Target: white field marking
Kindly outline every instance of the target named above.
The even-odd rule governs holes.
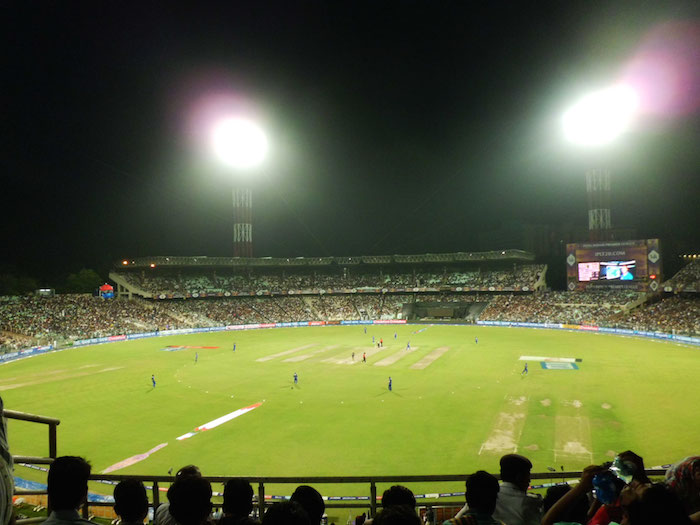
[[[40,372],[33,373],[23,377],[20,379],[31,379],[38,378],[43,376],[60,374],[62,373],[69,372],[69,370],[63,369],[55,369],[57,370],[52,370]],[[0,383],[3,382],[13,381],[21,378],[15,377],[6,377],[0,379]]]
[[[189,432],[176,438],[176,440],[182,440],[187,439],[195,435],[199,432],[213,429],[231,420],[247,413],[262,405],[262,401],[249,406],[237,410],[195,428],[193,432]]]
[[[132,465],[143,460],[148,458],[150,455],[167,446],[167,443],[162,443],[153,448],[145,453],[136,455],[121,461],[108,467],[101,472],[103,474],[109,473]]]
[[[409,368],[414,369],[424,369],[435,361],[448,351],[450,347],[439,347],[416,363]]]
[[[526,403],[528,399],[527,397],[523,396],[516,397],[514,396],[506,396],[507,401],[511,404],[518,406],[520,406]]]
[[[481,446],[478,454],[480,455],[484,452],[491,452],[500,454],[517,452],[519,440],[523,430],[526,418],[525,412],[500,412],[487,439]]]
[[[554,460],[557,465],[563,462],[584,462],[593,463],[592,444],[589,418],[576,416],[556,416],[555,421],[555,433]]]
[[[255,404],[242,408],[211,421],[200,426],[195,428],[196,431],[210,430],[246,413],[247,413],[262,405],[262,403],[255,403]]]
[[[357,362],[362,362],[362,352],[366,353],[367,357],[369,358],[378,353],[386,349],[384,346],[379,348],[375,347],[366,348],[368,347],[354,347],[356,360],[353,362],[351,357],[345,358],[337,358],[339,357],[325,359],[321,361],[325,363],[342,364],[347,364],[351,365]]]
[[[419,349],[419,347],[416,347],[409,350],[403,349],[399,350],[395,353],[373,364],[376,366],[387,366],[395,363],[404,357]]]
[[[547,357],[535,356],[521,356],[518,360],[523,361],[549,362],[570,363],[575,363],[577,359],[573,358]]]
[[[305,360],[310,358],[318,354],[337,348],[340,345],[333,345],[327,346],[316,350],[309,353],[296,356],[283,360],[283,362],[297,362]]]
[[[80,369],[89,368],[99,366],[96,364],[87,364],[82,366],[78,368]]]
[[[96,371],[88,371],[70,375],[49,377],[32,381],[28,381],[21,383],[8,384],[4,385],[0,385],[0,391],[9,390],[22,387],[64,380],[71,379],[93,375],[99,373],[122,369],[125,367],[114,367]]]
[[[264,362],[280,357],[287,355],[316,346],[317,346],[317,342],[312,344],[309,344],[299,347],[267,356],[255,360],[259,362]]]

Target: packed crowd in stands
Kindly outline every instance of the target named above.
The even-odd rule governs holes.
[[[463,507],[457,512],[441,516],[443,525],[685,525],[700,523],[700,456],[689,456],[672,465],[667,471],[663,481],[653,483],[647,476],[643,459],[630,450],[617,455],[614,464],[592,465],[584,469],[578,482],[556,484],[548,488],[546,497],[529,491],[533,464],[527,457],[512,453],[500,457],[500,480],[494,475],[482,470],[466,476]],[[288,499],[267,505],[263,515],[256,514],[253,488],[247,480],[238,478],[228,480],[224,485],[222,511],[214,512],[212,485],[194,464],[179,469],[167,492],[167,500],[154,509],[153,525],[321,525],[328,522],[324,498],[319,491],[308,485],[299,485]],[[91,466],[84,458],[75,456],[62,456],[53,461],[46,480],[49,502],[47,525],[89,525],[93,522],[81,518],[79,511],[86,500]],[[354,525],[436,525],[437,510],[444,514],[447,508],[419,507],[412,491],[403,485],[394,485],[383,492],[379,511],[374,517],[363,513],[355,516]],[[143,525],[149,510],[148,496],[143,483],[135,478],[119,482],[114,489],[114,512],[125,525]],[[0,420],[1,465],[4,474],[0,486],[0,525],[8,525],[13,522],[11,464],[1,458],[10,458],[4,423]]]
[[[526,295],[501,295],[492,299],[487,307],[480,316],[480,320],[514,322],[589,324],[610,325],[622,312],[624,305],[636,298],[637,294],[633,292],[603,291],[605,292],[579,292],[575,293],[563,292],[548,292]]]
[[[130,287],[156,295],[179,295],[209,293],[241,292],[246,293],[264,290],[280,291],[297,290],[348,289],[374,288],[459,286],[477,288],[486,290],[491,287],[533,288],[544,271],[544,265],[519,265],[509,270],[474,271],[466,272],[455,269],[444,268],[439,272],[410,271],[402,273],[398,271],[389,273],[379,271],[369,272],[354,272],[338,269],[336,273],[323,272],[307,273],[242,273],[230,275],[221,271],[187,270],[180,272],[164,270],[153,273],[146,271],[140,272],[120,272],[119,274]]]
[[[15,334],[8,332],[0,333],[0,353],[18,350],[31,346],[32,342],[32,338],[19,336]]]
[[[480,320],[515,322],[582,324],[689,335],[700,335],[700,297],[692,294],[664,298],[657,302],[644,305],[627,312],[622,308],[626,299],[632,299],[624,293],[615,300],[608,291],[599,301],[595,301],[595,292],[584,293],[550,292],[527,295],[500,295],[493,298],[480,316]]]
[[[669,285],[678,290],[691,289],[695,291],[700,291],[700,260],[693,260],[683,268],[663,285]]]
[[[642,328],[647,330],[690,335],[695,334],[700,334],[700,298],[696,294],[670,297],[642,308],[634,310],[625,318],[616,320],[618,324],[627,328],[638,329]]]
[[[542,292],[527,294],[404,293],[400,294],[363,293],[359,294],[264,296],[169,300],[122,299],[107,300],[87,295],[58,295],[52,298],[34,297],[17,297],[0,299],[0,352],[7,352],[40,344],[63,344],[76,339],[158,331],[172,329],[280,322],[401,319],[411,317],[413,304],[458,303],[480,305],[483,310],[466,319],[488,321],[584,324],[690,335],[700,334],[700,298],[694,294],[674,295],[627,310],[626,306],[635,303],[640,296],[636,292],[622,291],[602,291],[598,292]]]

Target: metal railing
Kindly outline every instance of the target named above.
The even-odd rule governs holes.
[[[266,498],[266,484],[288,484],[295,487],[301,484],[321,485],[328,484],[368,484],[368,499],[351,502],[335,499],[326,501],[326,508],[354,509],[370,509],[370,516],[375,516],[379,505],[377,495],[377,484],[439,483],[444,482],[465,482],[468,474],[457,475],[414,475],[392,476],[327,476],[263,477],[249,476],[244,478],[257,487],[257,505],[259,516],[264,514],[266,505],[272,501]],[[14,463],[49,465],[57,456],[57,438],[56,427],[61,423],[58,419],[5,409],[2,415],[7,418],[49,425],[49,456],[13,456]],[[90,480],[116,484],[121,480],[134,479],[152,485],[152,508],[157,508],[160,504],[161,485],[175,482],[175,476],[161,476],[102,474],[90,475]],[[581,471],[562,472],[532,473],[531,480],[564,480],[579,479]],[[464,505],[464,499],[454,500],[447,500],[432,498],[425,498],[417,503],[421,506],[457,507]],[[110,507],[114,504],[110,502],[89,502],[82,506],[82,515],[87,519],[90,507]],[[211,483],[224,483],[238,476],[204,476]],[[15,495],[45,495],[47,490],[31,490],[15,489]],[[42,522],[46,518],[30,518],[16,521],[17,525],[26,525]],[[651,476],[663,476],[665,469],[647,469],[646,473]],[[222,503],[215,503],[214,507],[220,507]]]
[[[350,502],[341,500],[325,500],[326,508],[345,509],[369,509],[370,516],[375,516],[381,506],[377,496],[377,484],[392,484],[465,482],[468,474],[458,475],[419,475],[387,476],[349,476],[345,477],[329,476],[295,477],[261,477],[249,476],[244,478],[257,488],[257,509],[260,517],[265,513],[266,506],[274,502],[266,497],[266,484],[287,484],[294,488],[301,484],[308,484],[317,486],[327,484],[367,484],[369,498]],[[152,486],[152,508],[157,508],[161,502],[161,490],[164,490],[166,485],[176,481],[174,476],[123,475],[109,474],[92,474],[89,479],[93,481],[111,482],[115,484],[122,480],[135,479]],[[550,473],[532,473],[531,480],[542,480],[555,481],[578,479],[581,474],[580,470]],[[464,505],[464,498],[452,499],[423,498],[418,500],[418,506],[449,507],[460,507]],[[89,507],[113,507],[113,502],[90,502],[82,506],[82,517],[89,518]],[[224,484],[235,476],[204,476],[209,482]],[[665,469],[646,469],[647,474],[651,476],[663,476]],[[45,494],[45,491],[21,491],[20,494]],[[18,525],[29,525],[28,521],[18,520]],[[220,508],[222,503],[214,503],[214,508]]]
[[[10,419],[21,420],[48,425],[49,453],[49,457],[27,456],[13,456],[14,463],[49,464],[57,457],[57,427],[60,423],[59,419],[22,412],[4,409],[1,416]]]

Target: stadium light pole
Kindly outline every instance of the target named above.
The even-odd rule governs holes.
[[[233,213],[233,239],[234,257],[253,257],[252,216],[252,190],[245,180],[249,176],[263,163],[267,155],[269,146],[267,137],[263,129],[256,123],[245,118],[237,117],[228,117],[220,119],[212,128],[211,135],[211,144],[215,155],[223,165],[234,170],[234,182],[232,191]]]
[[[590,149],[600,149],[612,143],[621,135],[628,130],[634,118],[638,103],[637,93],[627,85],[616,85],[605,89],[591,93],[581,98],[562,115],[562,122],[565,138],[580,147]],[[586,183],[588,199],[589,240],[608,240],[612,226],[610,204],[611,181],[609,168],[594,168],[586,171]]]

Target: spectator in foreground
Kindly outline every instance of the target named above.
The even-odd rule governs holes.
[[[170,503],[163,503],[154,511],[154,525],[180,525],[170,511]],[[201,471],[196,465],[188,465],[181,468],[176,474],[175,479],[175,483],[179,480],[190,477],[196,477],[201,478]],[[167,495],[169,502],[171,497],[171,492],[173,489],[174,483],[168,490]]]
[[[581,479],[574,487],[564,493],[547,511],[541,522],[544,525],[551,525],[557,523],[576,523],[574,520],[568,521],[572,512],[576,512],[582,498],[585,499],[587,494],[592,491],[593,487],[592,481],[594,476],[598,473],[607,470],[606,468],[598,465],[592,465],[587,467],[583,470]],[[582,520],[577,523],[586,524],[586,514],[584,510]]]
[[[412,509],[413,513],[416,514],[415,511],[416,502],[414,494],[406,487],[399,485],[395,485],[384,491],[381,501],[382,505],[382,512],[389,507],[402,506]],[[374,517],[365,521],[365,525],[374,525]]]
[[[638,488],[633,496],[627,501],[623,498],[624,517],[622,523],[626,525],[690,525],[691,521],[682,503],[674,491],[662,483]]]
[[[685,458],[668,469],[665,476],[665,484],[671,488],[678,496],[683,504],[688,514],[700,513],[700,456],[691,456]]]
[[[388,507],[401,505],[415,508],[416,504],[415,497],[411,490],[406,487],[399,485],[395,485],[384,491],[382,498],[382,505],[384,508]]]
[[[542,517],[542,496],[526,493],[530,483],[530,472],[533,464],[524,456],[516,454],[507,454],[500,459],[500,468],[501,478],[503,482],[499,491],[493,518],[502,521],[508,525],[539,525]]]
[[[113,493],[115,502],[114,509],[115,513],[121,518],[122,525],[142,525],[148,513],[148,499],[145,488],[142,481],[130,479],[119,482],[116,486]]]
[[[49,517],[44,523],[48,525],[89,524],[94,522],[83,519],[78,512],[78,508],[87,500],[88,487],[87,483],[91,470],[90,464],[81,457],[71,456],[64,456],[55,459],[49,469],[47,484]]]
[[[310,486],[306,485],[302,485],[297,487],[290,499],[300,504],[304,509],[308,515],[312,525],[319,525],[325,510],[325,504],[321,495],[317,490]]]
[[[249,517],[253,508],[253,490],[249,482],[243,479],[230,479],[226,484],[224,490],[223,515],[219,522],[219,525],[257,525],[259,522]]]
[[[170,505],[169,512],[180,525],[202,525],[206,523],[212,509],[211,496],[212,498],[212,491],[210,482],[200,477],[185,477],[176,481],[171,487],[168,494]]]
[[[293,500],[275,503],[268,508],[262,520],[262,525],[311,525],[308,515],[301,505]]]
[[[464,512],[460,511],[460,515],[444,522],[443,525],[500,525],[503,523],[491,517],[495,509],[500,487],[496,477],[484,471],[479,471],[469,476],[466,481],[466,490],[465,494],[466,502],[466,506]]]
[[[571,502],[563,512],[561,516],[557,516],[557,524],[563,523],[570,524],[586,524],[588,521],[587,517],[590,506],[587,493],[579,493],[577,497],[573,496]],[[546,495],[543,501],[543,508],[545,515],[542,522],[543,524],[547,518],[549,510],[563,497],[572,490],[571,486],[567,484],[558,485],[548,488]]]
[[[629,450],[619,454],[616,459],[626,468],[627,473],[631,475],[631,479],[626,486],[623,480],[618,477],[614,478],[614,482],[618,487],[618,493],[620,496],[612,503],[604,504],[598,508],[596,506],[601,504],[597,500],[591,508],[591,513],[595,512],[589,522],[590,525],[606,525],[613,523],[621,522],[623,517],[622,498],[622,491],[626,490],[628,494],[635,492],[641,493],[642,489],[648,487],[651,483],[646,474],[643,458],[635,453]]]
[[[14,489],[13,472],[13,461],[10,453],[8,444],[5,420],[2,416],[4,408],[2,399],[0,396],[0,525],[7,525],[13,521],[13,511],[12,500]]]
[[[390,505],[377,514],[373,521],[375,525],[422,525],[420,517],[416,513],[413,507],[406,505]]]

